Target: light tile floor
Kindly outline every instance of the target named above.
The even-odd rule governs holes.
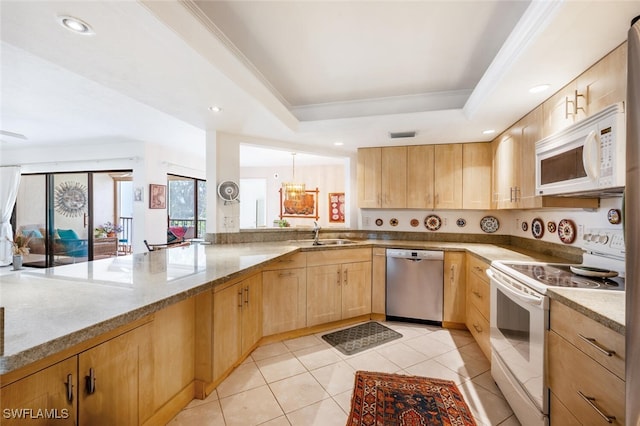
[[[406,323],[386,322],[384,324],[402,334],[402,338],[354,355],[346,356],[320,338],[325,332],[258,347],[207,399],[193,401],[172,420],[168,425],[213,425],[240,426],[261,425],[344,426],[347,420],[356,370],[374,371],[423,376],[453,380],[459,388],[479,425],[520,425],[491,377],[490,365],[471,335],[466,331],[442,329],[438,327]]]

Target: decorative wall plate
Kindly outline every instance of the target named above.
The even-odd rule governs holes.
[[[414,218],[415,219],[411,219],[410,224],[412,227],[416,227],[420,224],[419,220]]]
[[[551,233],[555,233],[556,231],[556,226],[555,222],[551,221],[550,221],[548,222],[547,223],[547,230]]]
[[[397,226],[399,222],[397,218],[391,218],[389,222],[391,226]]]
[[[464,227],[466,224],[466,220],[463,218],[458,218],[456,221],[457,226],[460,227]]]
[[[88,192],[86,186],[78,182],[67,181],[61,183],[55,187],[54,201],[55,201],[54,207],[57,212],[68,217],[76,217],[81,215],[86,212],[88,201]]]
[[[574,242],[576,236],[576,232],[575,225],[572,220],[566,219],[562,219],[558,224],[558,234],[561,241],[566,244],[570,244]]]
[[[427,229],[431,231],[435,231],[439,229],[441,226],[442,222],[440,217],[436,215],[429,215],[424,219],[424,224]]]
[[[493,216],[486,216],[482,218],[480,222],[480,226],[483,232],[490,233],[496,232],[499,228],[499,222],[497,218]]]
[[[531,223],[531,227],[532,235],[537,239],[542,238],[542,237],[544,233],[544,222],[539,218],[534,218]]]
[[[621,221],[621,211],[617,209],[610,209],[607,214],[607,218],[610,224],[619,224]]]
[[[378,226],[382,226],[384,222],[383,221],[383,220],[379,218],[375,220],[375,224]]]
[[[524,220],[521,224],[521,229],[526,232],[528,229],[528,223],[525,221]]]

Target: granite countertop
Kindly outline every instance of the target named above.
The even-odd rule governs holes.
[[[384,240],[362,240],[353,244],[317,247],[289,242],[273,242],[211,245],[198,244],[148,253],[137,254],[46,269],[27,269],[3,275],[0,279],[0,306],[4,307],[4,327],[0,336],[0,375],[9,372],[117,328],[253,270],[258,270],[264,265],[280,257],[300,250],[307,251],[361,247],[389,247],[463,251],[467,251],[486,261],[503,260],[559,261],[559,259],[518,248],[488,244]],[[558,300],[572,307],[586,305],[593,317],[606,325],[611,321],[617,326],[622,308],[622,327],[624,323],[624,295],[620,307],[616,297],[598,305],[584,302],[585,297],[575,298],[569,293],[557,293]]]
[[[558,301],[607,327],[625,336],[626,329],[625,322],[625,291],[601,290],[584,289],[574,288],[550,288],[547,293],[550,298]]]

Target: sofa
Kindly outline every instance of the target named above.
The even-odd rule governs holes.
[[[60,256],[81,257],[88,257],[88,241],[85,239],[81,239],[73,229],[56,229],[54,233],[54,240],[53,244],[54,255]],[[28,245],[31,254],[46,254],[45,237],[45,228],[37,225],[23,226],[17,231],[25,236],[30,238]]]

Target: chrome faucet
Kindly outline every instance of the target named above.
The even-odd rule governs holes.
[[[314,234],[314,238],[313,245],[319,245],[318,238],[319,240],[319,232],[321,228],[315,220],[314,222],[314,226],[313,230]]]

